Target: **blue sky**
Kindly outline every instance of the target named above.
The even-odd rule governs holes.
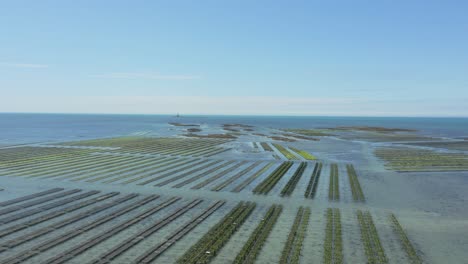
[[[233,114],[322,115],[407,116],[468,116],[468,1],[241,1],[22,1],[1,1],[0,14],[0,112],[154,113]]]

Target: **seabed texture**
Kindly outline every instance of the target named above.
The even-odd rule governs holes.
[[[465,142],[459,145],[400,131],[370,131],[352,128],[322,131],[288,131],[235,124],[216,126],[203,126],[175,123],[162,126],[164,137],[159,131],[139,133],[127,136],[49,144],[43,143],[0,147],[0,263],[219,263],[467,263],[468,233],[467,177],[468,161]],[[192,126],[200,129],[186,131]]]

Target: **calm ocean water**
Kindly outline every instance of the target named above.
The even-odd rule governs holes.
[[[421,134],[436,136],[453,137],[468,137],[468,118],[412,118],[390,117],[289,117],[259,116],[184,116],[180,118],[164,115],[122,115],[56,114],[20,114],[6,113],[0,115],[0,145],[7,144],[36,143],[34,142],[73,140],[91,138],[125,135],[141,131],[151,131],[166,126],[169,122],[216,124],[231,123],[238,123],[277,128],[317,128],[341,126],[376,126],[400,128],[407,128],[419,130]]]

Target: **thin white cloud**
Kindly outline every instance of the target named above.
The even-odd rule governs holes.
[[[240,115],[304,115],[367,116],[449,116],[467,117],[468,107],[465,102],[467,98],[440,100],[429,100],[420,102],[397,100],[390,98],[383,100],[364,98],[316,97],[296,97],[242,96],[231,97],[223,96],[45,96],[41,97],[35,96],[6,96],[0,98],[0,112],[37,112],[60,113],[92,113],[127,114],[174,114],[178,112],[182,114],[217,114]]]
[[[116,72],[112,73],[95,75],[91,75],[94,77],[104,78],[117,79],[143,79],[166,80],[186,80],[198,79],[202,78],[198,75],[187,75],[183,74],[181,75],[179,74],[169,75],[157,73],[145,72]]]
[[[186,114],[257,114],[265,115],[276,114],[297,115],[322,114],[326,112],[345,112],[357,106],[361,101],[355,99],[341,98],[301,98],[295,97],[241,96],[232,97],[220,96],[75,96],[60,96],[56,97],[19,97],[6,100],[0,99],[0,112],[54,112],[77,113],[98,113],[171,114],[179,112]]]
[[[0,66],[3,67],[23,68],[46,68],[49,66],[45,64],[41,64],[23,63],[14,63],[0,62]]]

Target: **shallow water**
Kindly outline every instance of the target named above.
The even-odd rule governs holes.
[[[255,212],[219,253],[213,263],[230,263],[259,222],[265,211],[273,204],[281,204],[285,208],[258,257],[258,263],[271,263],[278,259],[299,206],[310,206],[312,213],[304,242],[302,263],[322,262],[325,223],[325,210],[330,207],[340,208],[342,215],[344,256],[346,263],[360,263],[365,261],[356,214],[357,209],[368,210],[372,213],[380,238],[391,263],[404,263],[408,260],[401,248],[397,237],[388,224],[387,217],[390,212],[395,213],[418,251],[428,263],[463,263],[468,257],[466,251],[468,227],[468,172],[432,173],[398,173],[387,170],[383,162],[376,158],[373,153],[378,144],[367,142],[357,142],[334,138],[323,138],[319,141],[301,141],[282,144],[309,151],[318,157],[324,165],[315,200],[305,199],[303,195],[315,162],[311,162],[290,198],[283,198],[278,195],[294,172],[296,165],[280,179],[268,195],[253,195],[251,190],[266,178],[282,161],[272,159],[271,153],[255,152],[251,143],[270,140],[247,135],[225,145],[234,149],[215,156],[201,159],[209,162],[214,159],[249,161],[196,191],[189,188],[216,174],[216,171],[181,188],[171,187],[189,177],[184,177],[161,187],[152,186],[170,178],[179,176],[190,170],[203,167],[203,163],[147,185],[139,186],[136,182],[125,185],[120,184],[126,179],[107,184],[102,181],[88,182],[54,178],[1,177],[0,187],[6,188],[0,194],[0,201],[6,200],[55,187],[76,188],[105,192],[120,191],[121,195],[135,192],[142,195],[159,194],[168,197],[179,196],[183,200],[125,231],[74,259],[71,263],[80,263],[89,259],[89,255],[95,255],[142,229],[171,210],[192,199],[201,198],[205,201],[187,215],[178,219],[142,243],[140,247],[135,247],[116,259],[114,263],[126,263],[146,250],[152,244],[173,231],[183,222],[215,200],[226,200],[226,204],[161,256],[158,260],[164,262],[172,262],[181,255],[240,201],[252,201],[258,203]],[[414,118],[281,117],[239,117],[195,116],[176,118],[168,116],[66,115],[0,114],[0,126],[5,129],[0,129],[0,145],[73,140],[130,135],[146,135],[169,136],[179,133],[186,128],[169,126],[167,122],[202,123],[202,128],[213,133],[223,133],[219,125],[225,123],[239,123],[257,125],[257,131],[265,132],[270,127],[277,128],[290,127],[301,128],[343,126],[378,126],[419,129],[420,133],[435,136],[467,136],[468,119]],[[349,183],[344,164],[354,163],[366,200],[365,204],[353,202]],[[339,163],[340,202],[328,202],[330,163]],[[238,194],[229,191],[268,162],[275,164]],[[209,190],[259,160],[263,162],[219,192]],[[63,248],[55,248],[46,254],[31,259],[29,263],[48,259],[51,255],[60,253]],[[93,235],[89,233],[65,243],[64,247],[68,247]],[[139,170],[118,174],[122,177],[138,175]],[[12,253],[18,252],[35,243],[30,243],[13,250]],[[92,173],[92,168],[80,172],[80,174]],[[176,157],[182,161],[193,158]],[[126,220],[134,214],[120,217]],[[173,168],[160,174],[177,170]],[[76,226],[70,226],[65,230],[71,230]]]
[[[213,125],[218,125],[226,123],[240,123],[263,127],[280,128],[326,128],[338,126],[377,126],[399,128],[415,129],[426,135],[449,137],[468,137],[468,118],[413,118],[391,117],[290,117],[256,116],[183,116],[179,118],[166,115],[106,115],[74,114],[32,114],[0,113],[0,144],[15,144],[51,141],[61,141],[127,135],[132,134],[136,135],[155,134],[153,130],[158,130],[157,135],[171,135],[167,122],[194,123]]]

